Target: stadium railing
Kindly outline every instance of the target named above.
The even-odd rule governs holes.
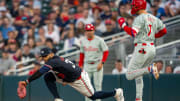
[[[133,39],[124,32],[120,32],[122,33],[119,33],[105,37],[104,38],[104,39],[108,46],[110,51],[110,56],[109,56],[107,61],[105,65],[105,71],[106,73],[110,73],[110,70],[112,70],[112,68],[109,68],[109,66],[113,67],[112,66],[114,63],[115,59],[119,59],[120,55],[118,58],[118,51],[117,47],[120,48],[125,48],[126,53],[121,53],[124,54],[131,54],[127,56],[126,56],[123,61],[123,62],[126,67],[128,62],[127,62],[131,55],[132,54],[134,45],[133,44]],[[179,43],[178,39],[177,41],[173,41],[173,40],[180,38],[176,36],[179,34],[176,34],[180,32],[176,31],[174,31],[172,32],[173,29],[177,27],[178,31],[179,29],[180,21],[180,15],[178,16],[176,16],[163,21],[166,25],[167,26],[168,34],[170,34],[171,35],[167,35],[163,38],[157,40],[155,44],[160,48],[162,48],[166,46],[167,45],[172,45],[169,43],[167,43],[172,41],[172,44]],[[71,59],[69,60],[74,60],[78,58],[79,56],[79,52],[80,52],[78,48],[76,47],[72,47],[71,49],[65,50],[61,50],[57,52],[57,55],[67,58]],[[36,59],[34,58],[27,61],[17,62],[14,69],[8,71],[9,75],[11,73],[16,75],[17,71],[24,70],[28,70],[33,68],[33,66],[29,67],[24,67],[21,69],[20,70],[16,68],[18,65],[34,61]],[[173,36],[173,38],[169,38],[169,36]],[[107,66],[108,68],[106,71]],[[174,34],[175,32],[175,35],[172,34]],[[125,46],[122,46],[123,45]]]

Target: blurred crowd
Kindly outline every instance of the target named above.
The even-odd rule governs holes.
[[[6,71],[13,68],[17,62],[24,61],[28,60],[32,58],[38,58],[38,53],[41,48],[46,46],[52,49],[54,53],[60,50],[66,50],[75,46],[79,46],[81,37],[84,37],[85,30],[84,29],[84,25],[90,23],[94,24],[96,28],[95,34],[101,37],[105,37],[122,31],[119,27],[117,23],[117,19],[124,16],[129,26],[131,26],[134,18],[130,13],[131,7],[131,0],[0,0],[0,49],[1,54],[0,63],[1,66],[0,70],[0,74],[6,74]],[[152,14],[163,20],[180,14],[180,0],[155,0],[151,1],[149,0],[147,4],[147,11]],[[25,63],[18,67],[19,68],[26,66],[32,63]]]
[[[176,67],[172,65],[167,65],[161,60],[155,61],[156,65],[157,63],[157,68],[160,74],[179,74],[180,72],[180,66],[176,66]],[[122,60],[117,59],[115,62],[114,66],[114,70],[113,68],[112,73],[113,75],[124,74],[126,73],[127,69],[128,68],[124,67],[124,65],[122,61]]]

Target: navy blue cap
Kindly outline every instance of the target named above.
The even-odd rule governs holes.
[[[47,48],[42,48],[40,51],[40,56],[43,57],[44,57],[50,54],[51,52],[52,54],[52,50],[51,49],[46,47]]]

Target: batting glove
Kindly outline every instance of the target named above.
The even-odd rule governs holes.
[[[124,28],[126,25],[125,19],[122,17],[118,19],[118,24],[119,22],[120,27],[124,29]]]

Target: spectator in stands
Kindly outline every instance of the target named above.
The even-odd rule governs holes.
[[[2,31],[1,29],[2,33],[4,39],[8,39],[8,33],[9,31],[13,31],[14,29],[14,27],[12,26],[9,18],[5,17],[4,19],[3,17],[3,22]]]
[[[163,73],[163,62],[164,61],[160,60],[156,62],[158,71],[159,73]]]
[[[166,14],[165,9],[161,6],[160,6],[162,2],[160,1],[162,0],[154,0],[153,4],[155,5],[152,6],[152,10],[155,11],[154,15],[159,18],[161,19],[165,19],[167,15]]]
[[[29,37],[27,41],[28,42],[24,44],[28,44],[30,48],[31,52],[32,52],[35,47],[36,43],[35,45],[35,39],[31,37]]]
[[[95,20],[100,17],[100,15],[101,11],[102,11],[100,7],[96,6],[97,7],[92,8],[92,11],[93,15],[92,15],[94,20]]]
[[[75,36],[80,39],[83,37],[84,37],[85,29],[84,31],[84,26],[85,26],[83,22],[81,22],[83,21],[79,22],[76,28],[76,31]]]
[[[173,73],[173,67],[169,65],[170,66],[166,66],[165,71],[166,74],[170,74]]]
[[[40,29],[39,27],[38,33],[38,37],[42,42],[42,44],[45,44],[46,39],[45,34],[45,32],[42,26]]]
[[[127,22],[128,26],[132,27],[133,21],[134,18],[132,16],[128,16],[127,18]]]
[[[21,61],[22,57],[22,52],[19,48],[13,56],[12,55],[13,60],[15,60],[17,62]]]
[[[96,29],[95,29],[95,33],[94,34],[101,37],[102,36],[102,32]],[[96,24],[95,27],[96,28]]]
[[[6,0],[1,0],[0,2],[0,6],[3,7],[7,6],[6,5]]]
[[[28,14],[27,7],[24,6],[26,5],[21,5],[20,7],[19,5],[18,14],[19,15],[16,15],[14,23],[16,25],[21,26],[24,22],[22,19],[25,19],[25,17],[29,20],[29,15]],[[24,17],[24,18],[23,18],[23,17]]]
[[[119,4],[119,9],[118,7],[119,11],[119,15],[122,17],[125,17],[125,19],[128,15],[129,17],[129,15],[126,10],[126,4],[125,4],[121,1]]]
[[[107,0],[110,7],[111,8],[117,7],[115,3],[116,0]]]
[[[131,15],[131,1],[130,0],[126,0],[125,6],[126,10],[126,13],[129,15]],[[149,4],[148,6],[148,2],[147,5],[146,9],[147,11],[149,7],[150,10]]]
[[[3,18],[0,17],[0,30],[2,30],[3,22]]]
[[[84,1],[82,4],[83,9],[89,9],[89,6],[93,7],[91,6],[96,6],[97,0],[91,0],[88,2],[89,1]],[[89,4],[89,2],[90,2],[90,3]]]
[[[84,9],[82,5],[79,5],[77,8],[77,13],[73,16],[75,16],[75,19],[79,19],[83,17],[83,11]],[[77,26],[77,23],[76,24]]]
[[[102,20],[110,19],[112,15],[111,10],[109,6],[110,5],[104,5],[102,14],[100,16]]]
[[[51,49],[53,53],[56,53],[58,51],[58,47],[55,46],[52,39],[51,38],[47,38],[45,44],[47,47]]]
[[[78,24],[78,23],[82,21],[84,24],[90,24],[94,23],[94,19],[91,17],[90,17],[88,12],[90,11],[88,9],[84,9],[83,12],[83,17],[77,20],[76,27]]]
[[[16,41],[17,40],[12,39],[14,40],[9,40],[8,45],[9,49],[8,50],[11,56],[13,56],[17,51],[19,49],[18,44]]]
[[[180,14],[180,1],[176,0],[168,0],[168,2],[166,2],[165,7],[166,11],[169,16],[174,16]]]
[[[34,35],[36,39],[38,34],[38,29],[39,29],[40,23],[41,20],[40,20],[41,18],[38,15],[34,15],[33,18],[29,21],[29,27],[30,27],[30,29],[32,29],[34,31]],[[41,24],[43,24],[42,22]],[[33,20],[32,20],[33,19]]]
[[[34,64],[34,68],[31,70],[30,70],[28,75],[32,75],[41,68],[41,64],[39,62],[35,62]]]
[[[5,6],[1,6],[0,9],[0,17],[3,18],[8,18],[10,23],[12,23],[12,17],[10,13],[8,12],[6,7]]]
[[[104,37],[112,35],[116,33],[116,32],[113,28],[112,21],[110,19],[106,19],[108,20],[105,20],[106,30],[107,31],[102,34],[103,38]]]
[[[26,32],[23,39],[25,44],[26,43],[27,43],[28,38],[33,38],[34,39],[35,38],[34,31],[33,29],[28,29],[27,34]]]
[[[18,21],[15,21],[15,25],[16,23],[15,27],[18,32],[19,32],[17,38],[21,40],[23,40],[24,35],[25,35],[30,27],[29,25],[28,18],[25,16],[18,16],[20,17],[15,19]]]
[[[33,52],[36,58],[40,57],[39,56],[40,50],[45,47],[45,42],[44,44],[40,38],[39,38],[37,39],[36,40],[36,46],[33,51]]]
[[[69,23],[69,19],[68,12],[64,12],[66,11],[62,12],[58,18],[56,20],[57,24],[60,28],[61,29],[62,29],[68,25]]]
[[[44,28],[46,38],[50,38],[53,39],[53,43],[55,44],[59,43],[60,39],[59,30],[58,26],[54,25],[53,22],[49,22],[46,26],[42,27]]]
[[[102,33],[106,32],[106,27],[104,22],[99,18],[98,17],[95,21],[95,24],[96,30],[101,32]],[[100,34],[99,36],[101,36]]]
[[[98,11],[100,10],[98,6],[97,7],[98,0],[90,0],[89,4],[88,2],[84,2],[83,5],[84,10],[85,9],[89,9],[89,16],[93,17],[95,19],[97,19],[95,18],[99,16],[100,15],[96,12],[100,12]]]
[[[60,38],[62,38],[60,39],[64,41],[67,37],[68,33],[69,33],[70,29],[69,27],[65,27],[62,33]]]
[[[12,0],[12,4],[9,9],[10,11],[10,15],[11,13],[12,17],[17,17],[18,16],[18,12],[20,4],[20,0]]]
[[[1,30],[0,32],[0,50],[2,50],[4,48],[5,44],[5,42],[2,35]]]
[[[18,32],[16,31],[9,31],[8,34],[8,39],[4,40],[5,41],[5,45],[8,45],[8,42],[11,40],[16,40],[16,39]],[[19,44],[18,39],[16,42],[18,43],[19,46]]]
[[[118,13],[118,8],[114,8],[116,7],[112,8],[111,7],[112,14],[111,19],[116,22],[119,16]]]
[[[180,74],[180,66],[176,66],[173,73],[176,74]]]
[[[9,69],[13,69],[16,63],[15,62],[11,57],[10,59],[9,52],[7,50],[3,50],[2,53],[2,58],[0,58],[0,67],[1,65],[0,70],[0,74],[4,75],[8,74],[6,73]]]
[[[73,23],[75,26],[77,19],[75,19],[75,15],[74,17],[75,11],[73,10],[74,9],[70,10],[68,14],[69,16],[69,22]]]
[[[33,58],[35,58],[34,54],[30,52],[31,50],[30,46],[28,45],[30,44],[24,44],[23,48],[22,52],[23,51],[22,57],[22,61],[27,61]],[[33,63],[34,62],[27,62],[29,63],[24,63],[23,66],[27,66]]]
[[[71,30],[70,32],[69,30],[68,37],[65,41],[64,44],[64,50],[67,50],[73,47],[74,46],[80,46],[80,44],[79,40],[75,37],[74,33],[75,32]]]
[[[112,74],[122,74],[126,73],[127,70],[126,69],[123,65],[121,60],[116,60],[115,64],[115,68],[112,70]]]

